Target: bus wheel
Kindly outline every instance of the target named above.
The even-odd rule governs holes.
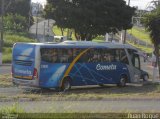
[[[127,86],[126,85],[127,80],[126,76],[121,76],[120,81],[118,85],[118,86],[123,87]]]
[[[148,75],[144,75],[143,77],[143,81],[148,81],[149,77]]]
[[[62,85],[61,90],[63,91],[67,91],[71,89],[71,80],[70,82],[69,78],[68,78],[64,79],[64,81],[62,83]]]

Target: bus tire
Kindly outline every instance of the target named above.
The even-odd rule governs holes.
[[[127,77],[123,75],[122,75],[118,84],[119,87],[125,87],[127,82]]]
[[[143,81],[148,81],[149,77],[146,73],[144,76],[143,74]]]
[[[62,83],[61,91],[67,91],[71,89],[71,82],[70,78],[65,78]]]

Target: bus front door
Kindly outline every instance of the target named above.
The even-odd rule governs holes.
[[[141,71],[140,70],[140,59],[138,54],[134,54],[132,58],[132,62],[133,68],[134,78],[133,76],[134,80],[133,78],[134,82],[139,82],[140,80]]]

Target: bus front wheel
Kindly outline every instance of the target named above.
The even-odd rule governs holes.
[[[63,80],[61,90],[63,91],[67,91],[71,89],[71,80],[70,82],[69,78],[67,78]]]
[[[118,86],[123,87],[125,87],[127,82],[127,80],[126,76],[121,76],[120,80],[118,84]]]
[[[148,81],[149,77],[148,75],[144,75],[143,77],[143,81]]]

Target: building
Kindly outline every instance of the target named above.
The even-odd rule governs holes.
[[[31,3],[32,13],[33,16],[38,16],[43,12],[43,8],[42,4],[38,3]]]

